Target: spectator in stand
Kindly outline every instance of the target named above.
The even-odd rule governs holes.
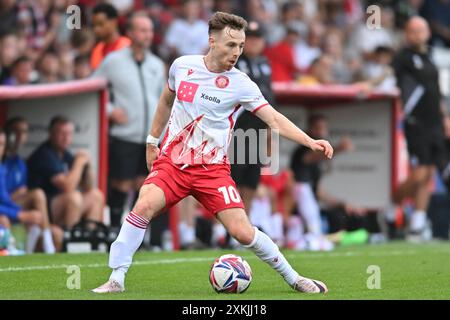
[[[20,56],[19,43],[18,37],[13,33],[6,33],[0,37],[0,66],[1,70],[0,75],[0,84],[7,79],[11,77],[11,72],[12,66],[15,60]]]
[[[394,28],[395,24],[395,18],[392,9],[386,7],[382,7],[380,20],[381,28],[368,28],[366,23],[369,18],[369,12],[364,18],[354,29],[350,36],[348,49],[357,54],[363,56],[368,55],[375,50],[376,47],[380,46],[384,46],[393,48],[397,48],[398,38]]]
[[[4,165],[6,169],[6,188],[12,200],[21,207],[28,209],[36,209],[43,214],[43,225],[46,227],[42,231],[40,226],[36,225],[30,227],[28,233],[28,239],[27,252],[33,252],[36,246],[37,238],[42,237],[42,246],[44,252],[49,252],[60,251],[62,247],[63,232],[58,226],[49,224],[49,220],[47,199],[42,189],[29,189],[27,183],[27,176],[28,171],[25,162],[18,154],[21,148],[26,144],[28,136],[28,123],[23,117],[15,117],[8,120],[5,126],[5,130],[7,137],[7,150]]]
[[[302,85],[323,85],[335,83],[333,76],[333,61],[331,57],[327,55],[321,55],[312,62],[308,74],[302,75],[299,79],[298,83]]]
[[[445,46],[450,47],[450,1],[446,0],[425,0],[421,12],[422,16],[428,20],[429,22],[432,33],[431,44],[435,46]]]
[[[19,222],[24,224],[28,228],[28,232],[26,248],[28,253],[33,253],[41,231],[44,238],[44,247],[46,253],[54,253],[55,249],[49,227],[48,217],[40,209],[44,209],[41,207],[36,207],[36,204],[44,205],[44,204],[41,200],[37,203],[30,203],[26,208],[20,206],[11,199],[7,189],[7,182],[8,168],[4,165],[3,160],[5,154],[7,142],[6,135],[2,128],[0,131],[0,213],[2,224],[8,228],[10,222]]]
[[[75,56],[88,55],[90,56],[91,52],[95,45],[95,36],[92,30],[87,28],[81,28],[83,29],[73,31],[71,37],[70,41],[74,57]]]
[[[288,26],[286,36],[284,40],[270,48],[266,49],[265,54],[269,61],[272,69],[272,82],[283,81],[294,81],[298,75],[300,71],[297,67],[295,62],[294,45],[298,41],[300,36],[299,31],[295,28]]]
[[[92,24],[94,32],[98,42],[94,48],[91,55],[91,67],[93,70],[97,69],[105,57],[112,52],[129,46],[131,42],[127,37],[120,35],[118,28],[118,13],[114,6],[108,3],[101,3],[93,8]]]
[[[336,80],[337,83],[344,84],[348,84],[352,82],[354,78],[354,73],[351,67],[352,63],[348,57],[344,55],[343,44],[343,37],[342,33],[336,30],[334,30],[327,33],[324,38],[323,49],[323,54],[327,55],[333,60],[332,69],[332,78]]]
[[[36,83],[33,72],[34,72],[34,65],[32,61],[25,56],[20,56],[22,57],[17,58],[12,65],[11,70],[11,76],[3,81],[2,85],[10,85],[14,86],[19,85],[26,85]]]
[[[79,150],[74,156],[68,149],[72,143],[73,138],[74,126],[72,122],[63,116],[56,116],[51,121],[49,127],[49,139],[38,147],[29,158],[27,163],[29,170],[29,188],[39,187],[45,191],[49,204],[51,221],[61,227],[69,230],[83,218],[95,221],[103,221],[104,196],[93,184],[93,174],[89,154],[83,150]]]
[[[206,22],[200,19],[201,9],[199,0],[183,0],[182,3],[183,3],[182,7],[183,17],[177,19],[170,25],[165,37],[165,44],[169,50],[168,56],[172,59],[181,55],[186,55],[205,54],[208,48],[208,26]]]
[[[92,71],[90,64],[89,56],[87,55],[79,55],[81,56],[77,56],[74,60],[74,79],[76,80],[88,78],[91,75]]]
[[[394,51],[390,48],[381,46],[377,47],[370,57],[370,60],[363,64],[362,72],[363,80],[371,84],[372,87],[379,89],[386,90],[390,90],[396,88],[396,81],[393,68],[391,67],[392,59],[393,61]]]
[[[16,28],[18,23],[17,10],[18,12],[17,0],[2,0],[0,3],[0,35],[3,35],[12,32],[16,31]]]
[[[60,76],[61,65],[58,57],[55,53],[51,51],[46,51],[42,56],[37,65],[38,66],[37,70],[39,75],[38,82],[42,84],[48,83],[47,84],[60,82],[63,80]]]
[[[34,61],[37,61],[42,53],[49,49],[56,38],[58,28],[63,21],[55,18],[57,13],[52,11],[52,3],[47,0],[41,0],[39,1],[18,1],[18,23],[19,27],[24,33],[27,43],[27,56]]]
[[[306,72],[310,66],[312,62],[322,54],[322,40],[325,33],[325,29],[322,23],[317,20],[309,25],[307,37],[307,41],[300,40],[295,43],[294,48],[294,59],[297,66],[302,72]]]
[[[281,17],[280,21],[270,28],[267,28],[265,36],[267,41],[268,45],[271,46],[281,41],[286,37],[287,27],[290,25],[295,25],[297,30],[301,33],[302,36],[306,35],[307,31],[307,26],[304,15],[303,6],[301,2],[295,0],[291,0],[284,3],[281,7]]]

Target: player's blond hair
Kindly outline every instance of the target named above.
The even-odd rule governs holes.
[[[222,30],[226,27],[236,30],[245,30],[247,27],[247,21],[241,17],[236,15],[223,12],[216,12],[211,18],[208,23],[209,27],[209,34],[210,36],[213,32],[217,32]]]

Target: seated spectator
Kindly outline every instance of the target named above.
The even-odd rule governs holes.
[[[321,218],[321,210],[319,202],[331,210],[339,209],[338,216],[342,211],[347,215],[362,215],[365,213],[363,209],[359,208],[334,197],[323,190],[320,185],[321,178],[323,174],[325,162],[325,157],[303,146],[299,146],[292,155],[291,162],[291,169],[293,170],[295,179],[295,194],[297,205],[297,211],[304,220],[307,234],[319,237],[323,235],[323,230]],[[322,115],[312,115],[308,120],[308,134],[315,139],[325,139],[328,135],[328,123],[326,118]],[[343,137],[339,144],[334,148],[336,156],[340,153],[351,151],[354,147],[351,141],[348,137]],[[342,226],[333,216],[328,219],[331,232],[339,232]],[[340,226],[335,227],[336,223]]]
[[[282,41],[271,47],[265,50],[265,54],[269,61],[271,66],[272,72],[272,81],[274,82],[281,81],[279,82],[294,81],[300,71],[295,63],[294,52],[294,44],[298,41],[300,34],[296,28],[289,27],[287,28],[286,37]]]
[[[1,69],[0,76],[0,83],[2,83],[7,79],[11,77],[11,72],[12,66],[14,62],[20,55],[19,44],[19,40],[17,36],[13,33],[8,33],[0,36],[0,65]]]
[[[28,123],[23,117],[15,117],[8,120],[5,126],[7,138],[7,145],[6,156],[4,162],[7,171],[6,178],[6,187],[11,199],[22,207],[27,208],[35,208],[42,212],[44,217],[46,226],[49,222],[47,199],[42,189],[29,189],[27,185],[27,174],[28,170],[24,161],[19,155],[20,148],[26,144],[28,136]],[[63,233],[61,229],[55,225],[51,225],[42,231],[35,227],[30,228],[29,236],[32,238],[42,236],[42,246],[44,252],[49,252],[60,251],[62,247],[62,243]]]
[[[396,81],[393,68],[390,66],[393,60],[394,52],[390,47],[379,46],[374,50],[367,62],[363,64],[362,73],[363,81],[365,81],[375,88],[388,90],[396,87]]]
[[[424,4],[421,10],[422,16],[429,21],[432,34],[431,44],[434,46],[445,46],[450,47],[450,2],[446,0],[429,0],[424,2]]]
[[[182,9],[184,17],[174,20],[167,31],[165,38],[165,44],[169,50],[168,56],[172,58],[182,55],[202,54],[206,53],[208,46],[208,24],[204,21],[200,19],[201,10],[200,1],[198,0],[184,0]]]
[[[73,71],[75,80],[88,78],[91,75],[92,71],[89,60],[89,56],[85,55],[79,55],[81,56],[77,56],[74,60],[74,69]]]
[[[8,169],[2,161],[0,163],[0,214],[2,225],[8,228],[11,222],[18,222],[22,223],[27,227],[28,232],[26,248],[28,253],[32,253],[34,250],[39,237],[42,233],[46,253],[54,253],[55,251],[49,227],[48,217],[45,214],[42,207],[35,206],[37,203],[32,203],[24,207],[21,206],[12,200],[7,189],[7,181]],[[6,151],[6,135],[2,128],[0,130],[0,159],[3,159]],[[42,201],[38,203],[42,206]]]
[[[321,22],[314,22],[310,24],[306,41],[301,40],[296,42],[294,46],[294,60],[297,66],[302,72],[307,70],[310,66],[313,61],[319,57],[322,53],[321,46],[323,37],[325,33],[325,28]]]
[[[25,56],[21,56],[15,60],[11,67],[11,76],[3,81],[2,85],[11,85],[11,86],[32,84],[36,82],[36,79],[33,79],[34,63],[30,59]]]
[[[61,65],[58,56],[54,52],[50,51],[46,51],[42,56],[37,65],[37,70],[39,74],[39,78],[38,82],[42,84],[47,83],[56,83],[62,81],[59,73],[61,69]]]
[[[312,62],[308,74],[302,75],[299,79],[299,84],[304,85],[318,85],[331,84],[335,82],[333,78],[333,61],[331,57],[327,55],[321,55]]]
[[[49,202],[52,222],[64,228],[70,229],[84,218],[95,221],[103,221],[104,196],[98,189],[93,186],[93,178],[92,167],[88,153],[82,149],[74,155],[68,150],[72,142],[74,126],[70,120],[64,117],[56,116],[51,120],[49,128],[49,139],[39,146],[28,159],[29,177],[29,187],[41,187],[45,192]]]

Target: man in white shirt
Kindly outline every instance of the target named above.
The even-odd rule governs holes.
[[[170,50],[170,56],[175,57],[182,55],[202,54],[206,53],[208,46],[208,24],[204,21],[200,19],[201,7],[199,0],[183,0],[183,18],[181,18],[174,20],[167,31],[165,39],[165,44]]]

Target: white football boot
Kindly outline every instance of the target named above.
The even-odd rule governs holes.
[[[110,279],[104,284],[95,289],[92,290],[92,292],[97,293],[120,293],[125,291],[125,289],[118,281]]]
[[[327,287],[323,282],[299,276],[299,277],[293,286],[293,289],[303,293],[325,293],[329,292]]]

